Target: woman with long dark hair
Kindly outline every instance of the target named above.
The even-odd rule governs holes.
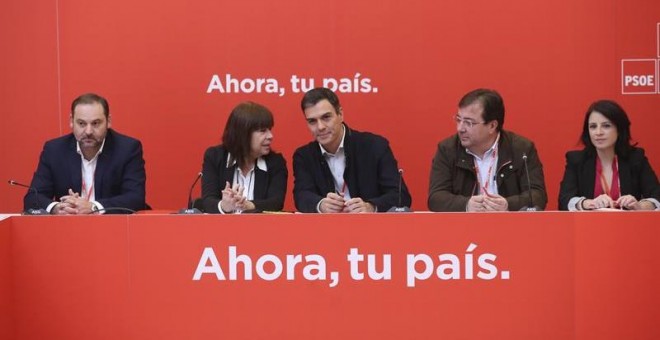
[[[605,208],[616,208],[634,210],[652,210],[660,208],[660,187],[658,180],[645,155],[644,150],[631,143],[630,122],[626,113],[616,102],[608,100],[600,100],[592,103],[585,114],[581,139],[584,149],[579,151],[571,151],[566,154],[566,169],[560,186],[559,203],[559,210],[591,210]]]

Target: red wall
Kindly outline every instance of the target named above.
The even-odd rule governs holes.
[[[348,124],[357,129],[373,131],[389,138],[413,194],[413,209],[425,211],[430,164],[437,142],[455,131],[450,119],[462,94],[476,87],[496,88],[503,95],[507,109],[505,127],[535,140],[545,167],[550,209],[555,209],[566,151],[576,147],[585,108],[597,98],[611,98],[620,102],[631,115],[633,137],[645,148],[655,170],[660,170],[660,139],[654,138],[660,95],[621,95],[621,59],[658,58],[657,25],[660,20],[660,3],[654,0],[508,1],[504,3],[482,0],[459,2],[418,1],[404,4],[395,0],[335,1],[319,4],[298,0],[275,2],[265,0],[176,2],[172,1],[128,1],[36,0],[0,3],[1,66],[0,107],[3,122],[0,126],[0,179],[30,182],[44,141],[68,132],[68,108],[73,98],[84,92],[95,91],[109,98],[115,129],[143,140],[147,167],[147,200],[156,209],[176,209],[185,205],[188,187],[201,167],[204,149],[218,142],[229,111],[240,101],[251,99],[269,106],[276,115],[275,146],[290,162],[294,149],[311,139],[299,109],[300,94],[290,92],[290,76],[352,78],[357,74],[370,79],[379,92],[340,94]],[[284,96],[260,93],[244,94],[205,93],[212,76],[228,74],[241,78],[274,77],[287,91]],[[20,212],[24,190],[4,185],[0,185],[0,211]],[[292,174],[286,208],[292,209]]]

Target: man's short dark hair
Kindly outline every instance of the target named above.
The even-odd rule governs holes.
[[[485,123],[495,120],[498,122],[497,131],[501,131],[504,123],[505,113],[505,109],[502,97],[494,90],[481,88],[471,91],[462,97],[458,104],[458,108],[464,108],[478,101],[483,105],[483,112],[482,117]]]
[[[94,93],[87,93],[78,97],[72,102],[71,107],[71,115],[73,118],[74,111],[76,106],[82,104],[92,104],[96,103],[100,104],[103,108],[106,119],[107,120],[109,116],[110,111],[108,101],[104,98]]]
[[[315,105],[319,102],[325,99],[333,106],[338,115],[340,113],[341,105],[337,96],[331,89],[319,87],[306,92],[302,99],[301,104],[301,108],[304,113],[305,108],[306,109]]]

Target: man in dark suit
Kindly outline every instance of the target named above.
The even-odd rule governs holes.
[[[384,212],[399,204],[399,176],[397,162],[386,139],[374,134],[350,129],[343,121],[343,110],[335,93],[327,88],[317,88],[307,92],[302,99],[301,106],[309,129],[316,140],[295,150],[293,161],[294,173],[294,200],[297,209],[302,212],[320,212],[327,213],[350,212]],[[401,194],[401,205],[410,206],[411,198],[406,185],[402,181]]]
[[[123,135],[111,129],[111,118],[107,100],[95,94],[89,93],[76,98],[71,105],[70,125],[73,133],[46,142],[40,157],[39,163],[31,183],[31,188],[24,198],[24,209],[41,208],[52,214],[87,214],[106,209],[110,212],[124,212],[120,210],[112,211],[108,208],[125,208],[133,210],[145,210],[145,186],[146,178],[142,148],[139,140]]]

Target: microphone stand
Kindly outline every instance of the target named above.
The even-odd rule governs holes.
[[[8,180],[8,183],[13,186],[19,186],[27,188],[29,190],[34,192],[35,198],[35,202],[36,208],[30,208],[26,209],[23,213],[23,215],[49,215],[49,213],[46,209],[40,208],[39,209],[40,203],[40,201],[39,194],[36,188],[17,182],[13,180]]]
[[[411,212],[410,208],[406,206],[402,206],[402,181],[403,169],[399,169],[398,171],[399,175],[398,192],[398,205],[390,208],[387,212],[390,213],[394,213]]]
[[[523,153],[522,159],[523,159],[525,171],[526,173],[526,178],[528,186],[528,192],[530,204],[531,205],[522,207],[519,211],[526,211],[528,212],[541,211],[540,207],[534,205],[533,202],[533,198],[531,190],[531,181],[529,176],[529,172],[527,162],[527,157],[526,153]]]
[[[192,198],[192,192],[195,186],[199,180],[203,177],[203,173],[199,172],[194,181],[189,191],[187,208],[178,210],[178,214],[202,214],[203,212],[198,209],[193,207]]]

